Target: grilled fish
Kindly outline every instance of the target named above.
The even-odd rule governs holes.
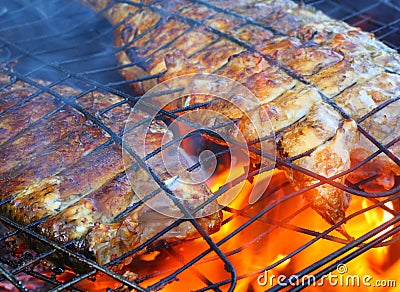
[[[75,239],[75,247],[103,264],[109,262],[139,246],[173,223],[177,217],[182,217],[182,212],[168,197],[164,191],[157,193],[143,204],[130,185],[142,183],[148,185],[149,193],[157,190],[150,174],[134,160],[123,159],[123,152],[120,145],[114,142],[106,130],[90,120],[87,116],[92,114],[108,128],[116,133],[122,133],[127,122],[134,123],[147,118],[148,114],[137,115],[130,121],[130,106],[126,103],[118,107],[112,106],[122,100],[119,96],[97,92],[92,92],[75,99],[81,91],[65,86],[58,86],[50,88],[54,94],[45,93],[23,81],[10,82],[8,75],[0,74],[0,84],[3,88],[0,100],[0,136],[0,200],[11,200],[1,207],[0,213],[22,224],[27,224],[42,219],[46,220],[35,227],[38,232],[59,243],[65,243]],[[148,164],[162,180],[181,200],[188,210],[194,209],[212,194],[205,185],[187,185],[179,181],[179,172],[170,173],[165,170],[159,153],[148,160]],[[126,142],[134,147],[139,143],[146,142],[146,154],[139,153],[144,156],[156,150],[161,146],[162,137],[173,137],[166,125],[159,121],[151,124],[150,129],[140,124],[131,130],[131,135],[126,135]],[[218,230],[221,223],[221,216],[216,202],[212,202],[194,214],[202,228],[210,234]],[[182,223],[161,236],[159,240],[191,239],[200,235],[190,222],[183,220]],[[153,210],[150,204],[155,201],[160,206],[174,213],[175,217],[163,215]],[[55,98],[56,94],[63,95],[65,101]],[[164,155],[169,155],[171,150],[164,149]]]
[[[259,99],[263,109],[270,113],[280,157],[287,159],[299,158],[292,162],[308,171],[327,178],[334,177],[334,181],[343,184],[347,176],[341,173],[379,150],[378,144],[388,145],[390,153],[382,153],[353,172],[349,178],[353,182],[375,175],[369,182],[360,185],[366,189],[388,190],[394,186],[395,176],[400,176],[398,132],[400,121],[398,113],[400,88],[400,55],[378,40],[371,34],[330,18],[321,12],[300,4],[285,0],[268,1],[262,0],[220,1],[216,0],[132,1],[126,3],[107,0],[83,0],[82,2],[103,13],[115,27],[115,44],[122,74],[128,81],[150,75],[154,78],[141,82],[131,83],[137,92],[144,93],[155,85],[168,79],[190,73],[214,73],[236,80],[251,90]],[[352,196],[327,182],[305,192],[305,199],[330,225],[342,221]],[[249,118],[234,116],[232,108],[223,103],[216,102],[209,107],[236,121],[246,135],[248,143],[259,138],[246,131],[251,122]],[[288,175],[297,188],[309,187],[321,180],[306,172],[287,169]],[[191,96],[172,107],[196,104],[196,97]],[[258,120],[260,108],[250,109],[253,120]],[[366,137],[359,129],[368,131],[373,137]],[[380,110],[369,116],[369,112],[381,106]],[[370,165],[380,165],[378,170]]]

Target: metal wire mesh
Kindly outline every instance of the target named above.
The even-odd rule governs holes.
[[[235,227],[219,237],[210,237],[200,226],[189,211],[177,199],[173,200],[189,218],[190,223],[199,231],[206,244],[198,246],[199,250],[187,258],[178,249],[187,247],[185,242],[171,243],[169,249],[162,251],[179,263],[172,267],[165,267],[162,271],[143,274],[133,280],[111,271],[110,267],[144,248],[148,247],[164,234],[180,225],[185,220],[179,220],[137,248],[106,265],[100,265],[71,248],[76,242],[70,242],[60,245],[35,232],[33,228],[48,218],[23,226],[1,215],[0,220],[14,231],[5,231],[0,241],[5,246],[17,234],[40,241],[48,247],[48,251],[35,254],[25,260],[2,257],[0,269],[4,279],[20,290],[27,290],[31,280],[38,279],[47,283],[44,289],[55,291],[67,289],[79,292],[79,284],[96,274],[103,274],[119,283],[115,288],[124,286],[141,291],[157,289],[173,284],[176,280],[194,275],[199,283],[196,289],[200,291],[226,289],[235,285],[237,281],[248,278],[254,279],[265,270],[272,270],[323,239],[338,244],[333,252],[324,254],[321,259],[299,271],[294,271],[299,276],[316,273],[318,279],[335,269],[338,263],[345,263],[371,248],[386,244],[384,240],[397,233],[400,227],[396,224],[400,219],[399,213],[387,207],[384,203],[397,200],[400,195],[399,186],[389,191],[375,195],[368,193],[354,186],[346,186],[301,168],[293,163],[297,157],[290,160],[278,159],[276,164],[303,172],[322,181],[312,187],[327,183],[356,195],[370,199],[371,205],[348,216],[346,220],[350,221],[361,216],[369,209],[378,208],[390,213],[393,217],[390,221],[371,230],[351,242],[334,235],[334,230],[341,222],[320,232],[291,221],[297,216],[308,212],[308,206],[293,209],[288,203],[295,201],[309,188],[295,191],[286,180],[279,181],[265,193],[257,205],[242,208],[224,207],[224,226]],[[76,3],[67,1],[58,1],[49,8],[43,1],[33,1],[29,4],[10,1],[2,11],[4,15],[0,32],[2,73],[11,77],[9,83],[3,85],[3,90],[21,81],[33,88],[32,93],[6,111],[10,111],[45,92],[58,102],[58,108],[44,116],[49,119],[62,108],[72,108],[79,112],[109,135],[110,139],[92,151],[97,151],[112,144],[123,144],[122,133],[113,131],[112,126],[102,118],[113,109],[132,104],[140,98],[128,85],[134,83],[158,78],[161,74],[130,80],[122,79],[117,71],[135,64],[117,65],[114,55],[124,48],[112,48],[112,33],[116,28],[100,18],[101,11],[96,14]],[[399,32],[400,28],[398,5],[392,1],[365,1],[361,3],[349,3],[342,1],[305,1],[335,18],[344,20],[355,26],[359,26],[374,33],[388,45],[398,50],[400,46]],[[261,243],[268,244],[267,238],[279,235],[281,229],[309,236],[308,240],[279,259],[269,260],[268,265],[252,267],[251,271],[234,266],[235,257],[243,257]],[[86,273],[74,275],[67,280],[60,280],[54,271],[45,273],[35,271],[34,266],[56,252],[72,257],[89,268]],[[111,93],[118,97],[118,101],[95,114],[79,105],[79,98],[99,90]],[[396,140],[384,146],[359,125],[365,117],[358,122],[359,130],[379,148],[375,156],[383,152],[400,165],[398,159],[388,149]],[[218,36],[237,43],[252,52],[256,49],[242,41],[215,29],[210,29]],[[221,268],[224,280],[216,278],[201,267],[209,262]],[[57,90],[57,85],[68,85],[77,89],[73,96],[65,96]],[[213,200],[247,177],[243,177],[219,189],[209,201]],[[203,23],[178,14],[177,17],[190,25],[182,34]],[[231,11],[219,9],[202,1],[190,1],[194,4],[205,5],[219,13],[235,16]],[[291,211],[283,218],[276,219],[275,210],[287,206]],[[297,80],[304,81],[301,77],[281,65],[281,68]],[[163,185],[161,180],[155,175],[156,182],[174,198],[174,193]],[[145,161],[134,150],[130,149],[131,154],[145,166]],[[178,118],[176,112],[161,112],[167,118]],[[27,282],[20,283],[21,275],[29,275]],[[136,205],[125,211],[120,217],[136,209]],[[140,284],[153,279],[153,283],[145,287]],[[141,7],[153,7],[140,3],[129,3]],[[379,200],[374,197],[390,196],[387,200]],[[190,111],[194,107],[186,107],[179,111]],[[294,290],[310,284],[300,283]],[[270,290],[279,290],[283,286],[277,285]],[[160,13],[168,13],[158,7],[154,7]],[[255,148],[251,148],[256,154],[263,155]],[[269,171],[271,167],[264,167],[261,172]],[[147,159],[151,158],[156,152],[148,154]],[[9,200],[4,200],[1,205],[9,204]],[[47,83],[40,83],[37,79],[44,79]],[[334,104],[345,117],[344,111]],[[380,14],[383,9],[391,12]],[[164,49],[159,47],[154,53]],[[342,176],[347,172],[338,175],[334,178]],[[388,226],[395,226],[389,231]],[[352,171],[356,166],[346,172]]]
[[[310,0],[304,2],[324,11],[325,13],[333,18],[343,20],[354,26],[359,27],[366,31],[374,33],[378,38],[391,47],[398,50],[400,46],[398,37],[399,23],[398,15],[399,9],[399,3],[395,1],[364,1],[361,3],[357,2],[339,1],[316,1]]]

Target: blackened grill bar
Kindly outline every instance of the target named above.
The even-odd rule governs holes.
[[[393,219],[381,225],[350,243],[338,237],[329,235],[341,222],[334,226],[328,228],[323,232],[318,232],[288,223],[296,213],[291,214],[283,220],[272,220],[263,216],[275,208],[304,192],[306,190],[293,191],[286,196],[272,203],[268,201],[268,194],[262,197],[266,207],[249,217],[240,215],[243,211],[228,207],[224,211],[238,217],[249,219],[243,225],[224,236],[222,240],[209,239],[210,247],[179,268],[173,268],[171,273],[146,288],[139,285],[151,275],[143,276],[131,281],[109,270],[109,264],[101,265],[87,259],[79,253],[67,248],[75,242],[69,242],[63,245],[58,244],[36,233],[31,228],[43,222],[46,218],[33,222],[26,226],[20,225],[3,216],[0,217],[1,221],[15,230],[5,234],[0,241],[3,246],[6,238],[10,238],[17,233],[33,238],[39,239],[53,249],[35,257],[20,267],[13,267],[11,263],[2,258],[1,274],[7,279],[18,289],[25,290],[29,283],[20,283],[17,277],[21,270],[38,278],[37,273],[31,267],[57,250],[78,259],[87,265],[91,271],[66,281],[59,281],[52,277],[43,276],[41,280],[47,281],[51,286],[52,291],[60,291],[64,289],[72,289],[77,284],[100,271],[113,278],[122,285],[141,291],[166,287],[187,270],[195,269],[196,265],[206,260],[207,255],[214,251],[216,255],[214,261],[222,261],[229,265],[231,261],[228,255],[233,255],[241,252],[241,248],[234,249],[230,252],[222,251],[221,246],[247,229],[251,229],[251,224],[261,222],[272,227],[263,235],[271,233],[278,228],[292,229],[299,233],[311,235],[314,239],[268,266],[261,269],[254,268],[253,273],[235,274],[235,264],[230,268],[226,274],[227,279],[223,281],[213,281],[213,276],[197,271],[197,276],[206,286],[198,291],[225,288],[228,284],[232,289],[237,281],[256,275],[266,269],[271,269],[278,266],[323,238],[340,243],[345,246],[298,273],[305,275],[315,272],[322,267],[326,268],[318,274],[318,278],[335,269],[335,261],[354,247],[360,248],[344,257],[341,262],[346,262],[375,246],[385,244],[384,240],[398,232],[398,226],[384,233],[380,233],[400,220],[398,213],[387,207],[382,203],[394,201],[399,198],[399,183],[391,190],[377,194],[371,194],[359,189],[355,190],[328,180],[315,174],[309,173],[314,177],[322,179],[320,184],[327,182],[337,187],[347,190],[356,195],[367,197],[379,197],[391,195],[391,197],[382,202],[376,202],[371,206],[358,211],[345,218],[346,221],[376,207],[380,207],[393,215]],[[160,77],[161,74],[128,80],[118,80],[116,73],[118,69],[126,68],[134,64],[120,65],[111,64],[105,66],[96,62],[97,58],[112,59],[115,53],[123,48],[115,50],[108,49],[100,53],[89,53],[85,56],[69,57],[55,63],[42,57],[44,53],[59,50],[63,54],[63,47],[36,51],[24,48],[20,41],[10,40],[0,34],[0,40],[3,44],[2,59],[5,64],[19,62],[16,72],[3,70],[11,79],[9,83],[4,85],[3,90],[19,80],[23,80],[32,86],[38,91],[46,92],[57,99],[63,97],[52,90],[53,85],[66,83],[78,87],[82,85],[90,88],[77,95],[76,99],[99,88],[125,98],[101,112],[103,114],[126,103],[138,100],[141,96],[132,96],[132,90],[124,85]],[[390,30],[382,33],[382,37],[388,37],[387,43],[398,50],[398,44],[392,35],[399,31],[398,20],[390,21],[386,24],[374,19],[369,12],[376,8],[391,7],[387,1],[369,3],[365,2],[366,7],[361,10],[352,8],[336,1],[305,1],[317,7],[331,7],[324,12],[339,13],[343,11],[346,21],[358,17],[375,24],[374,31],[379,32],[381,28]],[[79,24],[67,30],[50,34],[39,35],[39,38],[28,37],[25,44],[35,40],[45,40],[65,34],[69,37],[79,36]],[[37,83],[35,74],[41,71],[45,68],[52,68],[49,72],[56,72],[56,78],[50,78],[53,83],[47,86]],[[368,160],[383,152],[398,163],[398,159],[387,149],[392,145],[397,142],[398,138],[385,145],[376,143],[380,150],[371,155]],[[82,61],[94,61],[94,65],[86,71],[76,73],[77,68],[72,69],[67,66]],[[56,15],[61,15],[70,6],[66,5],[53,15],[48,16],[44,12],[41,19],[32,21],[39,23],[43,20],[47,25],[49,20]],[[178,220],[175,223],[137,249],[138,250],[155,241],[157,237],[179,225],[182,221]],[[111,75],[116,80],[104,82],[109,77],[97,77],[98,72]],[[120,140],[121,134],[108,130],[112,140]],[[217,197],[233,185],[227,185],[216,192],[212,199]],[[96,17],[92,14],[88,14],[82,23],[91,23]],[[290,160],[277,160],[282,164],[297,169],[296,164],[290,164]],[[370,113],[359,119],[357,124],[360,128],[360,122],[377,112],[376,108]],[[15,10],[17,15],[23,10],[36,9],[33,5]],[[26,58],[35,65],[28,69],[24,69]],[[80,48],[84,43],[77,43],[64,49]],[[172,111],[163,113],[168,117],[179,118]],[[118,25],[106,29],[104,35],[115,30]],[[372,242],[366,242],[378,233],[379,237]],[[100,15],[114,4],[113,3],[98,13]],[[91,44],[95,38],[86,40],[84,44]],[[22,27],[29,25],[29,21],[16,26]],[[363,132],[366,136],[373,139],[367,130]],[[92,120],[96,120],[95,116],[85,113]],[[216,30],[221,37],[227,37],[227,35]],[[202,1],[193,1],[193,3],[208,4]],[[10,200],[4,200],[1,205],[8,204]],[[303,283],[294,289],[299,289],[307,283]],[[147,6],[143,3],[138,4],[133,2],[130,4]],[[273,289],[278,290],[282,287],[277,285]],[[225,219],[224,224],[229,224],[230,220]],[[190,111],[193,107],[188,107],[181,112],[186,110]],[[360,162],[354,169],[366,162]],[[111,86],[119,85],[118,90]],[[334,18],[343,18],[340,14]],[[0,31],[7,31],[7,26]],[[35,98],[34,93],[28,98]],[[258,155],[263,154],[254,149]],[[299,81],[302,77],[295,76]],[[8,267],[13,268],[10,273]],[[193,25],[201,25],[200,22]],[[400,97],[396,97],[393,103]],[[181,256],[177,253],[175,257]],[[118,259],[112,262],[117,263]]]

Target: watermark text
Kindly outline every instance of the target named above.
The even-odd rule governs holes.
[[[348,267],[344,264],[339,264],[336,268],[337,274],[329,273],[318,279],[313,275],[305,275],[301,276],[295,275],[287,276],[282,274],[278,275],[270,274],[266,271],[265,271],[257,277],[257,284],[261,286],[273,286],[277,285],[284,286],[297,286],[301,285],[312,286],[320,286],[329,285],[335,287],[397,287],[397,281],[393,279],[375,279],[370,275],[361,275],[348,273]]]

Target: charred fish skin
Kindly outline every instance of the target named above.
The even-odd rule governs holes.
[[[75,102],[76,106],[57,103],[59,109],[30,124],[22,124],[15,135],[0,146],[1,159],[0,190],[1,199],[10,201],[0,206],[0,213],[23,225],[46,218],[43,222],[36,226],[35,230],[49,239],[62,244],[75,241],[73,248],[100,263],[105,264],[130,251],[165,228],[175,219],[155,212],[135,194],[128,173],[139,181],[151,181],[152,177],[137,166],[134,159],[124,161],[122,149],[101,126],[79,111],[80,106],[95,117],[105,126],[118,133],[122,134],[127,121],[137,122],[150,117],[145,113],[131,117],[131,108],[128,103],[113,107],[124,99],[115,95],[98,92],[91,92],[82,96],[79,90],[60,84],[50,89],[71,100],[76,96],[80,96]],[[124,139],[134,149],[138,148],[138,143],[146,142],[146,151],[155,151],[160,147],[163,136],[173,137],[165,125],[160,128],[161,122],[157,122],[158,128],[154,131],[142,125],[133,129],[132,135]],[[211,196],[209,189],[203,185],[193,186],[175,183],[171,185],[177,193],[184,194],[189,203],[185,205],[189,210],[195,208]],[[206,232],[213,233],[219,229],[222,219],[217,202],[212,202],[196,213],[198,222]],[[4,104],[10,100],[8,93],[13,96],[20,96],[34,110],[38,105],[26,92],[36,92],[32,86],[22,81],[8,83],[5,78]],[[184,222],[158,239],[165,241],[192,239],[198,237],[199,233],[190,222]],[[149,164],[163,181],[169,181],[171,175],[158,164],[149,160]],[[54,255],[51,260],[61,264],[80,266],[75,260],[65,259],[64,255]],[[8,119],[18,122],[14,115],[4,115],[2,122],[9,125]],[[165,193],[161,192],[155,197],[171,205]],[[55,99],[51,93],[38,93],[37,98],[44,96],[49,99]],[[45,251],[46,247],[37,241],[31,243],[40,250]],[[18,104],[9,104],[10,112],[13,107],[18,110]],[[154,157],[152,161],[161,161],[159,154]],[[172,210],[179,213],[178,207],[171,206]],[[136,227],[126,229],[127,225]],[[155,216],[158,220],[149,220]]]
[[[265,110],[273,114],[271,119],[278,138],[277,142],[281,146],[281,153],[286,159],[302,153],[298,150],[309,151],[315,149],[311,159],[300,159],[294,163],[318,174],[328,177],[336,175],[379,149],[358,132],[355,121],[372,107],[370,101],[376,106],[397,96],[400,67],[400,55],[382,43],[371,34],[330,18],[321,12],[288,0],[266,1],[259,0],[221,1],[134,1],[129,3],[83,0],[83,2],[98,11],[106,7],[102,14],[114,25],[118,25],[115,34],[115,46],[122,49],[117,57],[121,65],[131,65],[120,72],[128,80],[155,74],[153,80],[132,84],[137,92],[144,93],[159,82],[188,73],[216,73],[236,80],[249,88],[261,101]],[[325,184],[304,195],[307,201],[327,221],[332,224],[342,221],[351,196],[329,184]],[[392,110],[399,106],[397,101],[391,108],[387,107],[380,110],[380,122],[385,124],[385,131],[376,130],[376,121],[364,123],[366,130],[371,130],[376,140],[383,143],[396,138],[394,133],[399,125],[399,115]],[[377,160],[382,169],[372,183],[386,189],[390,188],[400,168],[398,163],[381,154]],[[288,172],[295,185],[302,187],[319,181],[303,174]],[[327,107],[331,107],[320,120],[308,117]],[[367,168],[361,168],[351,179],[366,177]],[[398,142],[389,149],[398,157]],[[248,122],[244,118],[238,122],[244,130]],[[384,89],[387,82],[391,84],[392,91]],[[342,184],[347,176],[342,176],[336,180]],[[334,158],[333,163],[328,160],[319,161],[323,158]],[[341,108],[341,115],[337,115],[336,108]],[[219,111],[229,112],[221,105]],[[302,97],[297,98],[296,92],[302,92]],[[257,109],[253,109],[253,115],[258,116]],[[213,110],[218,110],[218,105],[213,104]],[[378,99],[378,87],[382,93]],[[362,150],[363,155],[354,155]]]

